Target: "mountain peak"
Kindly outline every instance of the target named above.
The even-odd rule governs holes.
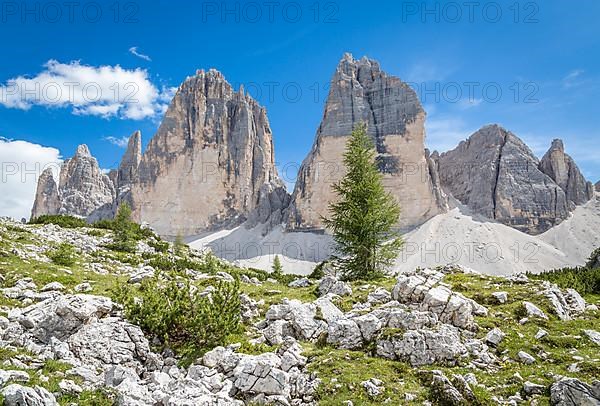
[[[91,157],[91,154],[89,149],[87,145],[86,144],[82,144],[77,147],[75,156],[78,157]]]

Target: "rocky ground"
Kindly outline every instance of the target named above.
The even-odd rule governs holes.
[[[285,284],[253,270],[227,267],[211,273],[188,272],[191,281],[202,293],[217,281],[240,276],[244,332],[228,338],[228,346],[214,348],[188,365],[169,350],[161,351],[139,328],[126,320],[112,292],[119,284],[136,284],[156,272],[148,263],[163,255],[200,255],[191,251],[179,252],[152,238],[139,242],[136,253],[124,254],[102,247],[112,239],[110,231],[87,228],[64,229],[54,225],[23,225],[3,220],[0,225],[0,397],[6,405],[219,405],[272,404],[280,405],[479,404],[600,405],[600,328],[599,295],[582,296],[572,289],[561,289],[547,282],[529,280],[523,275],[503,278],[474,274],[452,266],[435,269],[419,269],[369,283],[343,283],[330,274],[319,280],[304,278]],[[78,260],[68,266],[55,264],[48,254],[65,241],[75,248]]]

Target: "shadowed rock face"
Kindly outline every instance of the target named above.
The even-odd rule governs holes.
[[[211,70],[207,72],[199,71],[196,76],[188,78],[179,88],[166,113],[157,133],[151,141],[141,160],[136,181],[132,188],[134,215],[139,221],[148,222],[162,235],[193,235],[227,226],[240,224],[258,207],[263,185],[268,184],[270,189],[284,189],[275,169],[272,135],[265,109],[243,91],[235,92],[219,71]],[[266,204],[270,199],[261,199]]]
[[[540,164],[529,148],[517,136],[497,125],[481,128],[467,140],[460,143],[456,149],[442,154],[438,160],[439,172],[443,186],[457,199],[475,212],[530,234],[538,234],[559,223],[569,215],[569,205],[565,192],[554,180],[539,169]]]
[[[552,178],[561,188],[566,194],[567,199],[573,205],[580,205],[586,203],[593,197],[594,191],[592,183],[587,181],[581,173],[575,162],[569,155],[565,153],[563,142],[559,139],[555,139],[552,143],[551,147],[541,160],[539,168],[543,172]]]
[[[598,192],[600,192],[600,181],[596,183],[595,186],[595,190]]]
[[[55,181],[53,176],[52,169],[48,168],[42,173],[38,179],[37,190],[32,211],[32,218],[36,218],[42,215],[51,214],[56,214],[59,212],[61,204],[58,190],[58,186]]]
[[[436,167],[428,163],[424,147],[425,132],[424,127],[425,113],[414,91],[399,79],[382,72],[378,63],[365,57],[356,61],[350,54],[345,54],[338,66],[332,80],[323,118],[311,151],[301,166],[288,215],[288,229],[307,229],[322,228],[321,216],[328,215],[328,204],[336,197],[331,189],[332,184],[340,180],[344,174],[342,158],[349,135],[358,123],[367,122],[368,132],[374,139],[378,154],[377,159],[387,189],[396,196],[402,207],[401,226],[406,229],[418,225],[434,216],[447,210],[447,199],[434,180],[430,171]]]
[[[142,147],[141,132],[137,131],[129,138],[127,149],[118,168],[118,182],[119,188],[130,186],[135,180],[137,170],[142,158]]]

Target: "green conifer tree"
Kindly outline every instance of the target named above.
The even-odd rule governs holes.
[[[278,278],[282,276],[283,276],[283,268],[280,259],[278,255],[276,255],[274,259],[272,267],[272,271],[273,277]]]
[[[368,134],[366,124],[360,124],[353,132],[347,144],[343,160],[347,173],[342,180],[332,186],[338,200],[329,205],[330,218],[323,218],[325,225],[332,231],[338,253],[333,259],[333,263],[342,273],[345,280],[361,279],[365,280],[372,279],[380,275],[392,264],[402,246],[402,239],[394,229],[399,219],[400,209],[396,199],[384,190],[381,174],[378,170],[375,158],[376,152],[372,141]]]

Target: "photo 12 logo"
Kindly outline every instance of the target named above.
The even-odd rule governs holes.
[[[437,2],[414,1],[414,2],[402,2],[402,22],[405,23],[417,21],[424,23],[458,23],[462,22],[475,23],[481,22],[490,23],[499,23],[503,21],[510,22],[517,24],[533,24],[539,22],[538,16],[541,8],[537,2],[475,2],[471,1],[465,2],[457,2],[435,1]]]
[[[138,23],[140,7],[139,2],[127,1],[96,2],[92,1],[48,1],[50,2],[0,1],[0,23],[19,23],[23,24],[38,23],[54,24],[63,23],[71,24],[80,23],[98,23],[104,21],[127,24]]]
[[[314,2],[308,5],[297,2],[293,2],[266,1],[262,2],[248,1],[227,2],[219,1],[206,1],[202,3],[201,19],[203,23],[214,21],[225,23],[257,23],[261,22],[274,23],[280,22],[289,23],[298,23],[302,21],[307,21],[315,23],[323,23],[327,24],[338,23],[340,8],[339,3],[330,1],[322,2]]]

